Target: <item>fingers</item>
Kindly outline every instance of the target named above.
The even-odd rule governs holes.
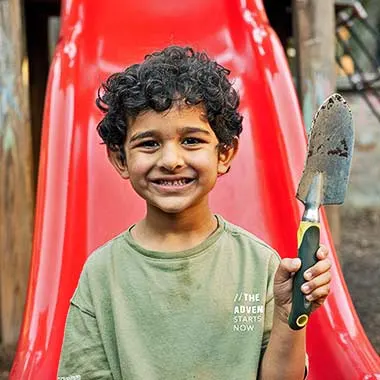
[[[301,289],[303,293],[307,295],[306,298],[309,301],[313,301],[319,298],[326,297],[330,290],[331,275],[330,271],[328,271],[316,277],[312,280],[302,285]]]
[[[306,295],[306,299],[311,302],[313,301],[318,304],[322,304],[325,299],[330,292],[331,272],[330,270],[331,266],[331,261],[327,258],[328,254],[328,251],[326,247],[322,246],[317,250],[317,257],[319,260],[314,266],[310,268],[304,273],[304,277],[307,282],[301,287],[302,292]]]
[[[300,269],[301,265],[301,260],[298,258],[293,259],[287,258],[285,258],[281,260],[281,261],[275,276],[275,283],[280,283],[285,282],[291,278],[293,273],[297,272]]]
[[[323,260],[323,259],[327,258],[328,254],[328,249],[324,245],[320,245],[320,246],[318,250],[316,255],[319,260]]]
[[[318,262],[306,271],[305,270],[304,277],[306,281],[300,290],[305,294],[308,301],[312,302],[312,310],[314,310],[323,304],[330,290],[331,274],[330,270],[331,266],[331,262],[328,258],[328,249],[321,245],[316,254]],[[276,273],[274,281],[274,289],[276,304],[281,306],[286,305],[290,305],[292,300],[293,284],[293,279],[294,275],[301,267],[301,261],[298,257],[294,259],[286,258],[281,260],[280,264]]]
[[[318,276],[330,270],[331,266],[331,261],[328,259],[323,259],[307,270],[305,271],[304,275],[304,279],[308,281],[309,281]]]
[[[324,300],[328,295],[330,291],[330,284],[326,284],[326,285],[320,287],[315,290],[310,294],[309,294],[305,297],[308,301],[312,302],[316,301],[320,301],[322,299]]]

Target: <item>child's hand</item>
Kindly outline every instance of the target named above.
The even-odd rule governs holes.
[[[300,290],[305,294],[307,299],[312,302],[312,312],[323,304],[330,291],[331,273],[331,263],[328,257],[328,249],[321,245],[317,252],[317,257],[319,261],[313,266],[305,272],[304,276],[306,281]],[[301,265],[300,259],[296,259],[284,258],[281,262],[274,279],[274,293],[276,310],[282,321],[286,322],[290,313],[292,298],[292,287],[294,274],[300,269]]]

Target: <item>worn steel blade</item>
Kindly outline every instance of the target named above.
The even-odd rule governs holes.
[[[323,178],[323,188],[320,195],[321,204],[340,204],[344,202],[349,176],[352,158],[354,141],[354,133],[352,113],[344,98],[339,94],[333,94],[325,100],[316,113],[313,119],[309,139],[307,157],[305,167],[297,191],[297,198],[305,203],[314,178],[320,173]]]

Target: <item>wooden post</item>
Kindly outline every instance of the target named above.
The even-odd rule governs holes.
[[[1,339],[4,344],[14,344],[17,340],[23,313],[29,269],[32,235],[33,211],[32,157],[28,94],[28,63],[25,55],[23,18],[21,13],[20,0],[0,0],[0,7],[0,178],[0,329]]]
[[[304,118],[305,125],[308,133],[313,116],[326,97],[332,94],[336,89],[335,37],[335,21],[334,0],[292,0],[293,26],[293,31],[295,38],[297,57],[297,91]],[[340,242],[340,223],[339,210],[337,206],[329,206],[325,208],[335,245],[338,249]]]

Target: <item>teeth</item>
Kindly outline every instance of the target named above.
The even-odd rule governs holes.
[[[182,186],[190,182],[191,181],[186,179],[182,179],[180,180],[169,181],[165,180],[161,180],[158,182],[160,185],[169,186]]]

